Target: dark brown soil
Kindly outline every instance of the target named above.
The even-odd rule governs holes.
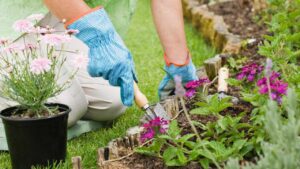
[[[243,48],[242,49],[239,55],[243,57],[247,57],[249,59],[249,63],[250,62],[264,63],[264,62],[266,58],[258,53],[259,47],[260,46],[263,44],[263,39],[261,38],[259,38],[255,40],[255,42],[250,43]]]
[[[138,154],[135,154],[127,158],[125,159],[127,160],[122,160],[122,163],[126,166],[131,169],[201,169],[201,167],[196,163],[190,164],[186,166],[182,167],[168,167],[164,165],[163,160],[155,157],[151,157]]]
[[[260,19],[254,18],[258,16],[252,11],[252,0],[235,0],[231,1],[219,3],[218,3],[209,7],[209,9],[215,13],[215,14],[223,16],[225,22],[229,27],[229,31],[234,34],[239,35],[240,35],[240,37],[244,39],[251,38],[260,38],[261,36],[262,35],[267,33],[267,29],[265,24],[259,23],[258,24],[258,20]]]

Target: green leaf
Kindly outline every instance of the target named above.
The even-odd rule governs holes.
[[[168,131],[168,135],[174,139],[175,139],[180,135],[181,131],[181,130],[178,126],[178,122],[175,120],[174,120],[170,123]]]
[[[172,160],[175,156],[176,158],[177,152],[177,148],[176,148],[172,146],[169,147],[164,151],[163,156],[164,161],[166,162]]]
[[[208,115],[212,114],[209,109],[205,107],[200,107],[202,108],[198,108],[191,110],[192,111],[189,113],[193,114],[200,115]]]
[[[181,165],[186,165],[187,161],[188,163],[186,156],[185,157],[184,153],[182,149],[178,149],[176,154],[177,154],[178,159]]]
[[[216,154],[221,155],[226,153],[226,149],[224,144],[220,142],[212,141],[210,143],[209,141],[209,146],[213,149],[215,150]]]
[[[199,162],[203,169],[209,169],[210,161],[209,159],[200,159]]]
[[[243,147],[247,142],[247,140],[236,140],[233,145],[233,148],[238,151],[242,149]]]
[[[169,161],[167,161],[165,162],[167,166],[172,167],[178,166],[182,166],[182,165],[177,158]]]
[[[178,139],[178,142],[184,143],[196,135],[194,134],[187,134],[182,137]]]
[[[222,130],[226,130],[229,125],[229,121],[227,117],[226,117],[219,119],[217,122],[217,123],[221,128]]]
[[[158,135],[158,138],[163,139],[169,140],[173,140],[173,138],[168,135]]]
[[[196,160],[199,156],[200,155],[201,155],[199,150],[195,149],[194,149],[190,152],[189,157],[189,161],[192,161]]]
[[[212,152],[208,150],[203,150],[199,151],[199,153],[200,155],[213,161],[215,158],[215,154]]]
[[[165,140],[161,139],[154,139],[153,143],[148,147],[150,148],[155,152],[159,153],[161,149],[165,142]]]
[[[240,86],[241,85],[241,81],[238,80],[233,78],[228,78],[230,79],[226,79],[226,81],[229,85],[234,86]]]
[[[154,152],[148,147],[138,147],[140,148],[136,148],[135,151],[135,152],[146,155],[151,156],[155,156],[156,154],[156,152]]]

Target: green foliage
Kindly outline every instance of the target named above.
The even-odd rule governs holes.
[[[262,55],[272,59],[275,64],[276,68],[275,69],[283,73],[283,78],[288,82],[290,86],[298,86],[298,82],[300,81],[299,69],[300,70],[299,66],[297,66],[300,59],[300,24],[298,24],[300,21],[300,0],[293,0],[289,1],[283,0],[269,0],[270,8],[268,8],[266,13],[269,15],[270,21],[267,23],[269,30],[272,34],[271,36],[265,36],[265,40],[263,45],[259,47],[259,53]],[[296,88],[298,93],[299,88]]]
[[[284,109],[278,107],[277,103],[270,101],[268,103],[267,112],[264,118],[265,122],[265,130],[269,137],[269,140],[262,143],[262,154],[259,160],[254,164],[250,163],[241,168],[248,169],[264,169],[268,168],[277,169],[294,169],[299,168],[300,164],[299,158],[300,158],[300,115],[298,98],[293,90],[289,90],[287,99],[284,102],[282,106]],[[239,164],[237,159],[231,160],[227,163],[226,169],[235,169],[240,168]]]
[[[222,116],[220,112],[232,106],[230,102],[231,98],[226,98],[219,101],[218,94],[216,94],[206,100],[206,102],[197,102],[196,105],[201,107],[192,110],[191,113],[203,116],[214,116],[218,119],[205,124],[195,121],[192,123],[203,130],[201,134],[201,140],[197,139],[194,134],[181,135],[183,130],[178,126],[178,122],[175,120],[170,123],[168,133],[161,135],[154,139],[150,146],[142,147],[137,149],[137,152],[149,155],[154,155],[163,159],[167,166],[186,166],[189,162],[194,161],[198,162],[205,169],[215,164],[215,162],[222,163],[226,161],[231,157],[235,157],[242,159],[251,152],[255,147],[256,139],[252,138],[253,134],[250,130],[254,130],[252,125],[247,123],[243,123],[241,119],[245,116],[245,113],[241,113],[235,117],[227,115],[228,116]],[[157,142],[164,144],[162,147],[159,143],[160,150],[158,147]]]
[[[206,115],[219,115],[219,113],[227,108],[232,106],[232,103],[230,103],[231,99],[231,97],[227,97],[220,99],[219,100],[218,94],[216,94],[210,97],[207,97],[207,98],[205,102],[198,102],[194,104],[200,107],[195,109],[194,109],[190,112],[191,114]]]

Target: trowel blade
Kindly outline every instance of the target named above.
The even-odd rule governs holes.
[[[165,119],[166,120],[170,120],[171,118],[167,112],[165,110],[163,106],[159,103],[155,105],[153,111],[154,109],[154,111],[156,115],[157,116]]]

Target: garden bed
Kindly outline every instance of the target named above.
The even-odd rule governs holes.
[[[125,146],[118,147],[118,143],[111,147],[99,150],[99,165],[103,168],[214,168],[242,168],[247,164],[251,164],[251,168],[273,168],[273,166],[284,166],[287,159],[282,157],[287,154],[291,160],[298,153],[293,146],[298,147],[292,140],[299,140],[299,129],[295,127],[295,122],[300,123],[300,119],[295,114],[298,110],[299,104],[295,93],[299,94],[299,73],[295,73],[299,68],[295,62],[299,56],[299,45],[294,30],[300,29],[292,24],[282,26],[292,30],[289,34],[276,26],[286,23],[277,18],[277,10],[294,19],[295,15],[289,15],[289,12],[300,9],[287,6],[283,4],[279,7],[273,4],[272,8],[274,17],[272,20],[274,25],[264,25],[252,19],[263,16],[252,10],[257,8],[248,1],[233,1],[223,2],[207,5],[200,4],[198,0],[184,0],[185,15],[192,20],[193,24],[213,44],[224,53],[206,61],[206,72],[209,76],[210,82],[202,78],[185,86],[187,90],[185,97],[177,96],[172,108],[176,107],[179,113],[173,114],[174,119],[169,122],[167,131],[162,130],[165,123],[162,119],[158,126],[150,126],[156,129],[155,134],[151,139],[145,141],[143,138],[149,129],[149,124],[144,125],[144,130],[139,131],[134,144],[125,137]],[[230,97],[218,98],[221,94],[216,83],[217,70],[225,65],[230,69],[230,77],[225,81],[229,84],[229,88],[225,95],[234,97],[237,101]],[[299,167],[299,162],[289,161],[289,165],[294,165],[293,169]],[[236,158],[235,162],[227,161],[231,158]],[[264,34],[272,35],[265,39]],[[294,74],[288,77],[287,72]],[[241,4],[237,4],[233,2],[244,2]],[[295,21],[285,18],[292,23]],[[269,34],[267,30],[274,30]],[[174,112],[170,108],[167,112]],[[294,154],[288,152],[294,150]],[[290,37],[285,39],[284,35]],[[245,10],[240,9],[241,5]],[[117,155],[111,152],[118,152]],[[251,40],[241,40],[250,38]],[[288,87],[293,88],[288,91]]]
[[[262,35],[267,34],[267,28],[265,24],[263,22],[259,23],[260,18],[257,14],[254,9],[253,2],[252,0],[233,0],[231,1],[227,1],[208,6],[209,10],[213,12],[215,14],[223,17],[225,22],[228,26],[228,28],[229,32],[238,35],[243,39],[254,38],[261,38]]]

